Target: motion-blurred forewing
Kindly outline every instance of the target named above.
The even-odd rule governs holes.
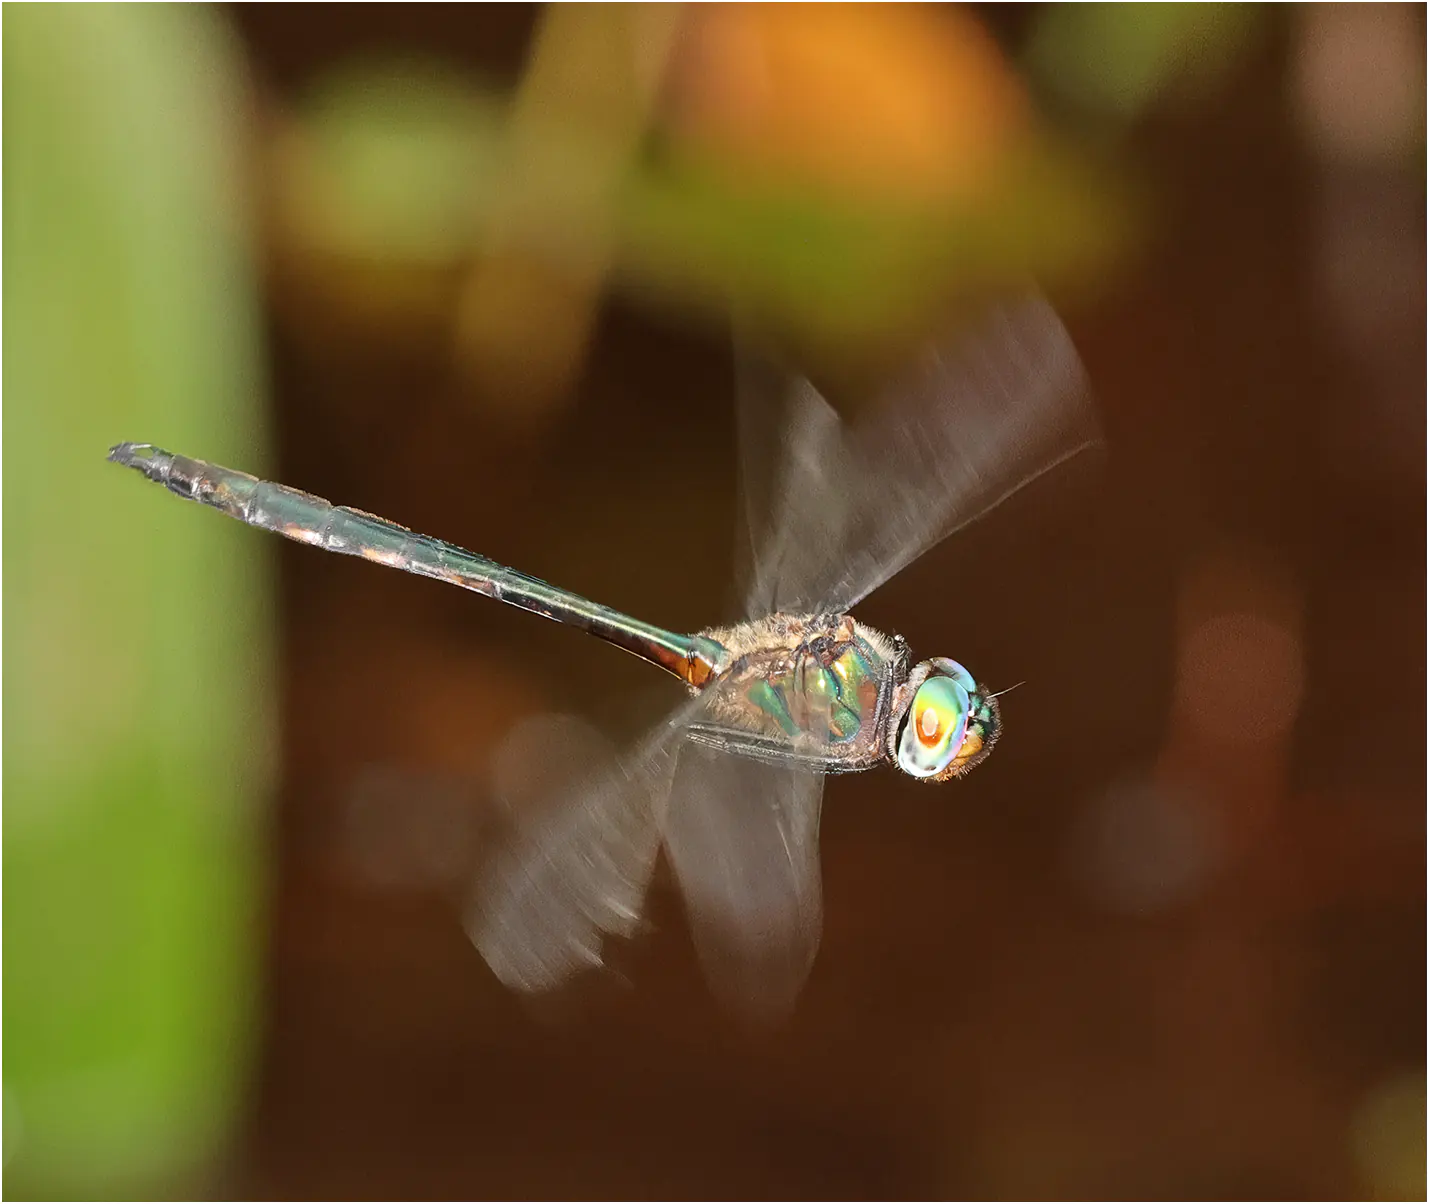
[[[969,333],[927,353],[908,377],[856,426],[846,428],[829,405],[807,381],[796,385],[787,412],[784,468],[771,493],[771,515],[748,595],[750,613],[849,609],[945,537],[985,513],[1032,480],[1098,441],[1098,429],[1079,358],[1060,319],[1046,302],[1036,297],[1000,307]]]

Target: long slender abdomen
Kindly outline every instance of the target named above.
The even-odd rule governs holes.
[[[110,449],[109,460],[133,468],[181,497],[215,508],[245,523],[327,551],[359,556],[389,567],[446,581],[554,620],[579,627],[669,671],[693,686],[703,686],[720,669],[725,649],[712,639],[669,632],[578,596],[449,543],[426,536],[386,520],[271,481],[144,444],[122,443]]]
[[[170,453],[151,445],[126,443],[111,449],[108,459],[136,469],[179,496],[219,510],[243,522],[331,552],[358,556],[406,571],[445,579],[499,598],[498,576],[515,572],[489,560],[362,511],[340,505],[296,489],[207,462]]]

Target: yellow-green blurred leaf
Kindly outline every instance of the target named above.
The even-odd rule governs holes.
[[[283,200],[290,217],[302,223],[306,235],[330,250],[381,260],[441,263],[465,252],[480,229],[480,219],[500,183],[499,156],[504,103],[460,75],[433,63],[408,60],[388,63],[353,63],[322,78],[301,110],[300,138],[284,147]]]
[[[1124,121],[1133,117],[1174,86],[1212,83],[1233,63],[1254,32],[1261,15],[1256,4],[1176,3],[1100,3],[1048,5],[1041,11],[1030,42],[1028,62],[1032,70],[1062,97],[1105,118]]]

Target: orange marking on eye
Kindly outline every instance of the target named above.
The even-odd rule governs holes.
[[[926,706],[919,716],[918,721],[917,733],[921,743],[930,747],[936,744],[941,738],[943,726],[942,719],[936,708],[932,706]]]

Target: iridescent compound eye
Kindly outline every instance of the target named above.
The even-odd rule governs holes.
[[[900,768],[916,778],[933,778],[944,772],[957,756],[966,736],[971,708],[968,688],[954,676],[928,676],[918,688],[905,715],[898,741],[897,760]]]
[[[963,666],[947,658],[932,658],[913,668],[900,692],[896,722],[888,730],[888,750],[903,771],[922,780],[940,782],[964,775],[988,756],[1000,733],[1001,723],[997,698],[980,685]]]
[[[973,676],[966,668],[959,663],[948,658],[934,658],[928,662],[934,672],[951,678],[963,687],[969,696],[977,692],[977,685]]]

